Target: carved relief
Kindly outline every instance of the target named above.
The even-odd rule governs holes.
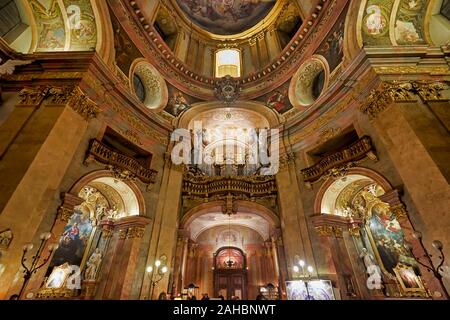
[[[9,247],[13,239],[13,235],[12,231],[8,229],[0,232],[0,250],[7,250]]]

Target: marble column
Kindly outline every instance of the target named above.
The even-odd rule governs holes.
[[[14,232],[15,236],[8,251],[2,258],[6,270],[0,278],[0,299],[5,298],[10,294],[16,293],[21,284],[20,271],[20,261],[24,243],[33,242],[37,245],[41,223],[46,219],[49,212],[55,213],[52,196],[59,186],[88,127],[88,120],[96,116],[99,111],[96,105],[85,96],[79,88],[69,87],[35,87],[24,89],[21,93],[21,101],[9,119],[3,124],[1,128],[10,128],[14,127],[12,122],[16,122],[15,133],[13,137],[2,131],[1,136],[2,154],[0,160],[1,191],[0,220],[0,226],[9,228]]]
[[[294,257],[299,256],[311,265],[315,266],[315,262],[312,250],[306,216],[303,205],[296,173],[297,169],[292,155],[281,161],[282,164],[279,172],[276,177],[279,198],[280,214],[282,223],[281,226],[285,255],[288,268],[288,276],[292,279],[292,267],[294,264]]]
[[[181,195],[183,176],[182,167],[173,164],[169,155],[167,155],[164,168],[164,173],[162,179],[160,193],[154,220],[150,245],[148,253],[147,264],[150,266],[164,254],[167,258],[169,273],[172,274],[174,265],[171,265],[175,251],[177,239],[179,212],[181,208]],[[168,273],[155,287],[152,298],[157,298],[162,291],[167,292],[172,288],[168,288],[170,276]],[[141,292],[141,300],[145,297],[149,291],[150,281],[150,277],[145,277],[143,281],[143,286]]]
[[[432,240],[441,240],[444,245],[444,254],[450,257],[450,239],[447,234],[450,229],[449,209],[450,203],[449,167],[450,159],[450,139],[447,129],[443,126],[442,116],[438,117],[430,110],[430,106],[438,104],[449,106],[449,100],[442,93],[446,87],[445,83],[435,82],[415,82],[384,82],[366,98],[367,102],[361,105],[360,110],[370,118],[373,127],[383,142],[396,169],[400,176],[409,195],[414,203],[417,213],[409,217],[414,228],[423,232],[426,249],[430,252],[434,250],[431,246]],[[449,283],[446,289],[450,289]]]

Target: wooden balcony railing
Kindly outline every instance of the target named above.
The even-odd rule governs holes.
[[[304,177],[305,182],[314,182],[318,180],[331,169],[335,168],[347,163],[361,160],[365,158],[365,157],[374,158],[375,151],[370,137],[366,136],[362,138],[348,147],[344,149],[329,155],[323,158],[317,163],[312,166],[301,171]]]
[[[157,171],[144,167],[141,163],[132,157],[124,155],[110,148],[104,144],[97,140],[92,140],[89,149],[87,153],[87,160],[92,159],[100,163],[117,168],[121,170],[128,171],[131,175],[136,177],[144,183],[148,184],[152,184],[156,182]]]

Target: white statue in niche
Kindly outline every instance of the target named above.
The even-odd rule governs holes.
[[[102,260],[102,255],[99,248],[96,248],[94,252],[89,259],[87,263],[87,267],[85,273],[85,280],[89,280],[94,281],[96,280],[98,271]]]

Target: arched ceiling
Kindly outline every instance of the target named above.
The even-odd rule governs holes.
[[[238,213],[230,217],[226,215],[221,212],[210,212],[212,213],[207,213],[198,217],[191,223],[189,228],[191,239],[196,240],[199,235],[205,231],[212,228],[220,226],[243,226],[252,229],[258,233],[263,239],[268,239],[270,231],[270,225],[268,221],[259,215],[246,213]]]
[[[218,35],[232,35],[241,33],[255,26],[266,17],[275,6],[276,0],[186,0],[175,0],[188,19],[206,31]]]

